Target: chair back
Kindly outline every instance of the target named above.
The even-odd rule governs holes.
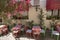
[[[28,30],[28,26],[24,26],[24,31],[27,31]]]

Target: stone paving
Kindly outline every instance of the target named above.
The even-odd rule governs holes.
[[[15,39],[12,35],[11,33],[6,36],[2,36],[1,35],[0,40],[15,40]],[[36,40],[34,39],[33,39],[25,37],[21,37],[18,39],[23,40]]]
[[[5,36],[1,36],[0,39],[1,40],[16,40],[12,35],[12,33],[9,34]],[[55,39],[50,37],[48,33],[44,38],[40,33],[40,37],[39,40],[55,40]],[[19,40],[34,40],[36,39],[28,38],[27,37],[22,35],[24,37],[20,37]],[[59,38],[59,40],[60,40],[60,39]]]

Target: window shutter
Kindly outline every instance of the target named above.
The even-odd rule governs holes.
[[[40,0],[34,0],[34,5],[39,5]]]

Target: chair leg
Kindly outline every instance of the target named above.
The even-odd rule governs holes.
[[[39,40],[39,38],[40,34],[37,35],[37,40]]]
[[[51,37],[53,37],[53,34],[51,32]]]
[[[31,34],[30,32],[30,36],[31,38]]]
[[[59,40],[59,34],[57,37],[57,40]]]
[[[53,37],[52,33],[51,36],[52,37]]]
[[[44,36],[45,38],[45,34],[44,32]]]
[[[33,37],[35,40],[35,35],[33,33]]]

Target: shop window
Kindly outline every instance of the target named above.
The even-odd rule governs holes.
[[[39,6],[40,4],[40,0],[30,0],[30,2],[32,6],[37,6],[35,5]]]
[[[40,5],[40,0],[34,0],[34,5]]]
[[[55,18],[56,20],[60,19],[60,10],[49,10],[47,14],[47,17],[46,18],[50,20],[50,19]]]

